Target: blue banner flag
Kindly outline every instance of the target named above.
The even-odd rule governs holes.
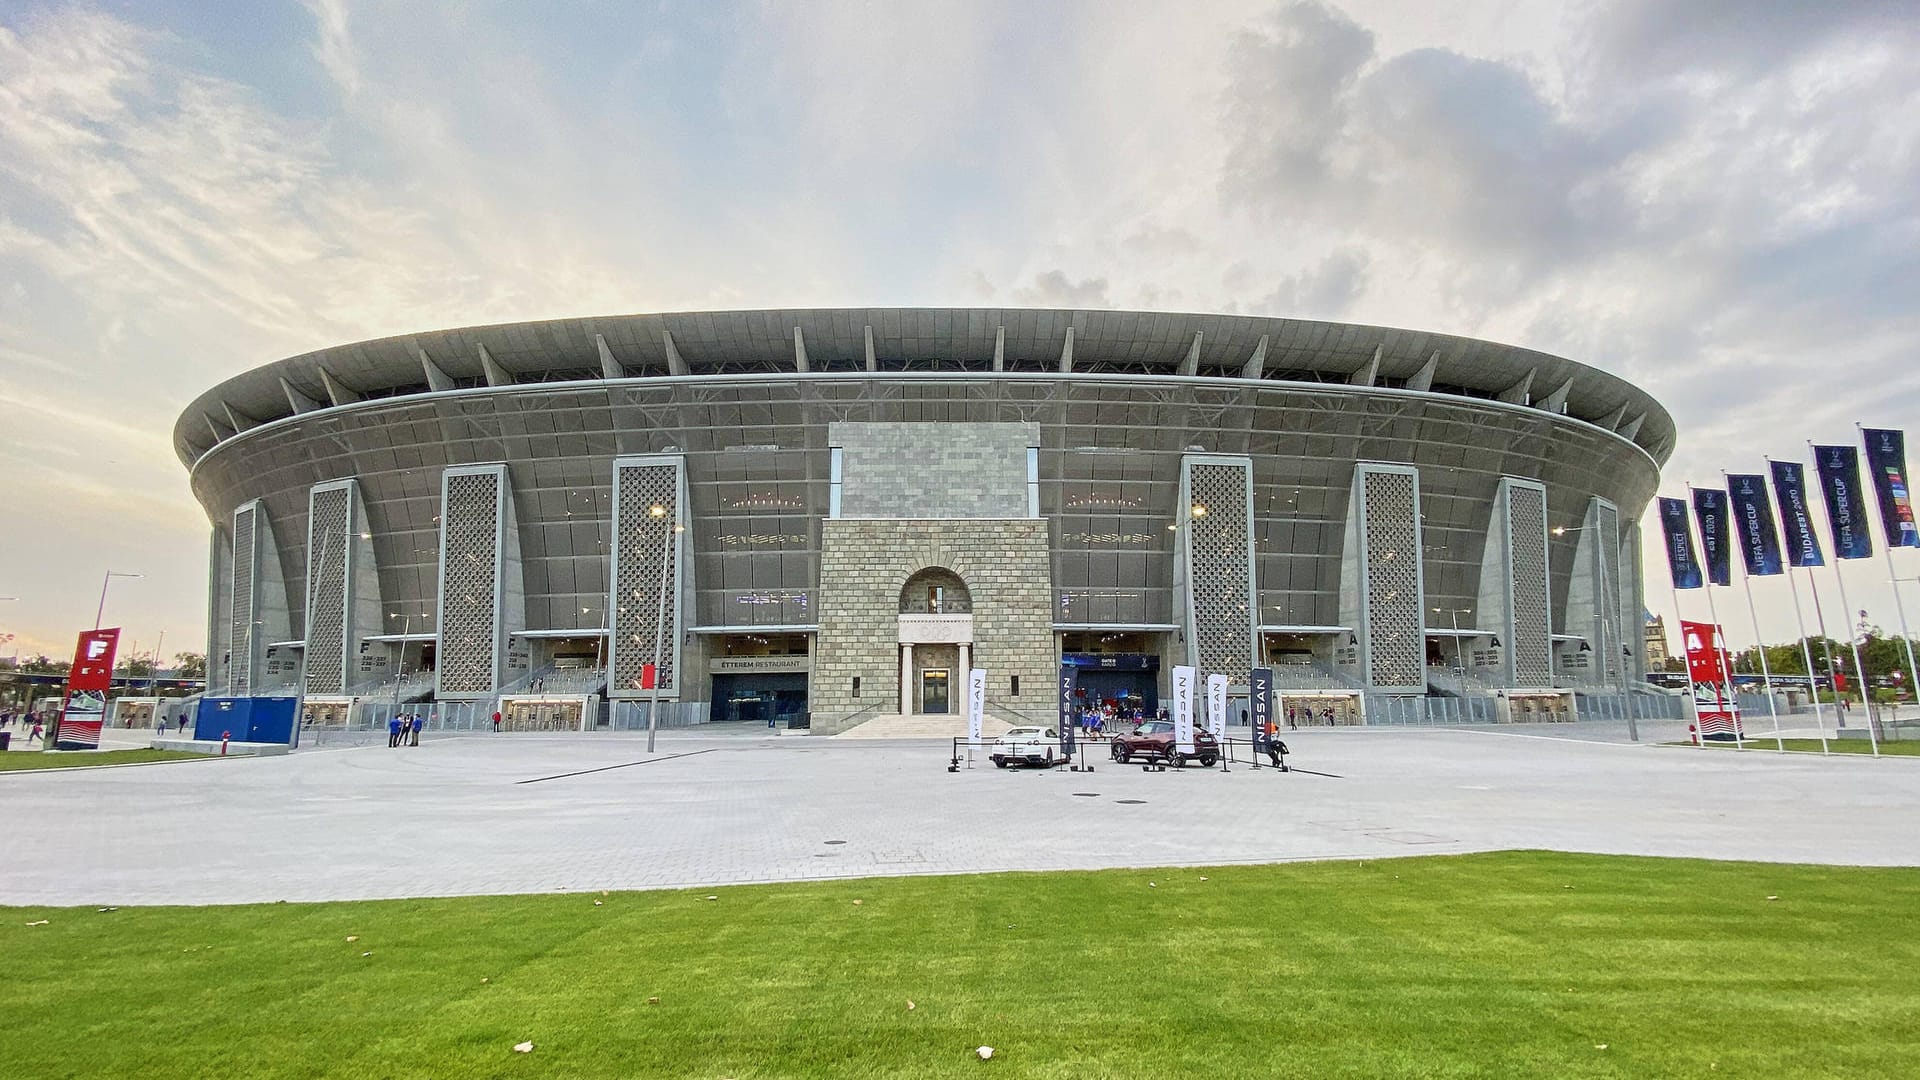
[[[1255,741],[1264,736],[1268,725],[1274,718],[1274,704],[1273,671],[1269,668],[1252,668],[1249,677],[1251,720]]]
[[[1779,504],[1787,561],[1793,567],[1810,568],[1824,565],[1824,555],[1812,521],[1806,492],[1803,466],[1796,462],[1771,461],[1770,465],[1775,493]]]
[[[1837,559],[1857,559],[1871,557],[1873,550],[1859,470],[1858,454],[1852,446],[1814,446],[1815,466],[1821,487]]]
[[[1747,576],[1770,576],[1784,573],[1781,549],[1765,478],[1759,475],[1734,474],[1728,476],[1728,492],[1734,526]]]
[[[1075,701],[1077,681],[1077,667],[1064,664],[1060,668],[1058,684],[1058,704],[1057,735],[1061,753],[1070,760],[1075,752],[1076,730]]]
[[[1905,479],[1904,436],[1900,430],[1863,429],[1865,452],[1870,478],[1878,500],[1886,541],[1889,547],[1920,547],[1920,529],[1916,528],[1915,517]]]
[[[1658,501],[1664,541],[1673,587],[1677,589],[1701,588],[1703,584],[1700,568],[1695,556],[1688,516],[1688,509],[1685,500],[1661,497]]]
[[[1731,529],[1726,493],[1716,489],[1694,489],[1692,493],[1695,513],[1698,520],[1701,537],[1701,550],[1709,581],[1714,585],[1727,586],[1731,585]]]

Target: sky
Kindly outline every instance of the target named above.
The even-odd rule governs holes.
[[[425,329],[566,316],[736,307],[1024,305],[1250,313],[1404,326],[1508,342],[1576,359],[1636,381],[1672,411],[1681,433],[1663,493],[1853,438],[1852,424],[1920,429],[1920,0],[1489,2],[1051,2],[396,4],[43,3],[0,3],[0,597],[0,652],[67,654],[115,569],[105,617],[139,651],[204,649],[208,523],[169,444],[174,418],[198,392],[237,372],[323,346]],[[1847,567],[1853,605],[1896,627],[1884,561]],[[1791,639],[1792,609],[1776,581],[1756,588],[1764,636]],[[1647,567],[1649,606],[1668,612],[1665,566]],[[1752,632],[1728,593],[1722,614],[1737,645]],[[1900,552],[1895,572],[1920,578],[1920,553]],[[1904,591],[1920,628],[1920,584]]]

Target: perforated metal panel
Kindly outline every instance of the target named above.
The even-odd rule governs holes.
[[[1251,465],[1244,460],[1189,459],[1186,463],[1185,498],[1188,561],[1187,624],[1192,629],[1192,659],[1200,670],[1240,677],[1253,666],[1252,642],[1255,616],[1250,536]],[[1194,516],[1196,509],[1205,510],[1201,516]]]
[[[685,534],[682,497],[684,464],[677,458],[625,459],[616,462],[614,486],[615,541],[609,605],[612,637],[609,695],[628,697],[642,696],[643,667],[658,660],[661,693],[678,695],[680,591]]]
[[[1367,664],[1370,685],[1381,687],[1425,686],[1425,655],[1417,479],[1410,471],[1365,470],[1361,471],[1365,575],[1365,597]]]
[[[243,696],[251,692],[254,669],[255,644],[254,631],[255,609],[254,590],[258,559],[255,526],[259,506],[256,502],[243,505],[234,513],[232,575],[230,588],[228,685],[230,695]]]
[[[1507,642],[1515,685],[1527,687],[1552,686],[1551,622],[1546,533],[1546,499],[1544,489],[1531,485],[1508,485],[1509,580],[1512,602],[1511,642]]]
[[[498,624],[501,513],[505,475],[502,471],[449,471],[444,478],[441,547],[439,638],[437,648],[437,685],[439,694],[485,694],[494,690],[498,663]]]
[[[351,536],[353,498],[350,486],[330,485],[312,488],[309,498],[308,571],[305,692],[310,695],[338,694],[344,692],[346,677],[347,566]]]

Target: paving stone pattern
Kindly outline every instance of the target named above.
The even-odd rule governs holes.
[[[1299,772],[1188,769],[1156,773],[1099,762],[1096,772],[973,769],[947,773],[944,742],[840,742],[738,729],[661,733],[658,755],[646,764],[643,738],[620,734],[473,736],[425,740],[419,748],[306,749],[285,758],[219,760],[62,773],[0,772],[0,903],[61,905],[255,902],[680,887],[881,875],[1214,864],[1447,853],[1519,848],[1873,865],[1920,865],[1920,832],[1900,826],[1920,809],[1920,760],[1806,757],[1625,744],[1603,724],[1498,731],[1337,729],[1288,733]],[[1679,738],[1682,727],[1642,724],[1649,738]]]

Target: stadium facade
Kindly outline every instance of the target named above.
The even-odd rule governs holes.
[[[178,420],[174,443],[210,520],[209,687],[238,695],[298,690],[328,720],[360,701],[437,701],[551,726],[629,725],[657,694],[670,721],[810,719],[814,732],[835,732],[880,715],[960,712],[969,670],[986,671],[988,710],[1011,722],[1052,717],[1062,663],[1076,668],[1081,698],[1155,706],[1176,663],[1226,675],[1240,694],[1250,667],[1273,666],[1280,691],[1341,722],[1560,710],[1581,695],[1626,694],[1643,683],[1638,527],[1676,435],[1666,410],[1629,382],[1559,356],[1443,334],[1290,319],[1080,310],[838,309],[653,314],[522,323],[415,334],[322,349],[239,374],[201,395]]]

